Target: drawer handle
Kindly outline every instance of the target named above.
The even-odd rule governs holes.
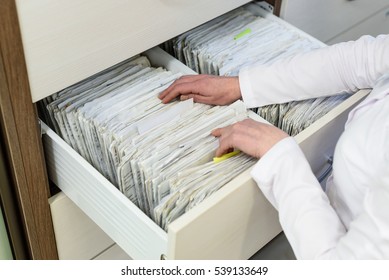
[[[331,155],[327,160],[327,164],[329,165],[323,173],[319,176],[317,178],[320,183],[325,179],[332,170],[333,161],[333,157]]]

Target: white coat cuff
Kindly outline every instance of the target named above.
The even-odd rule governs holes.
[[[239,82],[241,93],[242,99],[245,104],[247,108],[251,108],[258,107],[257,105],[259,102],[258,98],[259,98],[258,94],[255,94],[254,90],[253,90],[251,81],[250,80],[250,67],[245,67],[239,71]]]
[[[253,177],[257,184],[264,194],[267,199],[271,202],[273,206],[277,209],[276,201],[273,188],[275,177],[279,171],[278,166],[282,163],[285,156],[291,156],[290,153],[291,150],[300,150],[298,145],[293,137],[288,137],[281,140],[266,153],[255,165],[251,172],[251,176]]]

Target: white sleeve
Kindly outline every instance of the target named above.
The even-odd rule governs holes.
[[[248,108],[260,107],[265,105],[332,95],[344,92],[352,92],[364,88],[372,88],[376,80],[384,74],[389,68],[389,35],[381,35],[376,38],[369,36],[364,36],[357,40],[326,47],[278,61],[270,65],[254,65],[242,69],[239,74],[239,81],[243,100]]]
[[[389,258],[389,229],[387,221],[389,210],[388,199],[389,201],[389,176],[385,176],[380,185],[367,194],[363,207],[363,211],[352,223],[347,231],[335,211],[331,206],[327,196],[322,190],[311,170],[309,164],[294,139],[290,137],[279,142],[258,161],[251,174],[267,198],[279,212],[280,223],[298,259],[358,259]]]

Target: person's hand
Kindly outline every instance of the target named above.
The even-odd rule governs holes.
[[[182,100],[193,98],[195,102],[213,105],[228,105],[241,98],[241,94],[240,90],[238,77],[230,77],[207,75],[188,75],[181,77],[171,84],[167,89],[162,92],[159,96],[163,103],[167,103],[179,96],[181,101]]]
[[[212,131],[212,135],[219,138],[219,147],[216,152],[217,157],[237,149],[247,154],[256,158],[260,158],[276,144],[281,140],[290,136],[278,128],[269,124],[258,122],[251,119],[247,119],[225,127],[216,129]]]

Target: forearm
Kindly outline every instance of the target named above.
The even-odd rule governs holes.
[[[319,49],[276,62],[270,65],[257,65],[242,69],[239,75],[240,86],[243,99],[248,107],[258,107],[270,104],[288,102],[294,100],[300,100],[324,96],[335,95],[344,92],[352,92],[362,88],[371,88],[379,77],[389,70],[389,37],[385,35],[376,38],[365,36],[354,42],[343,43]]]
[[[301,151],[292,138],[287,138],[280,142],[269,151],[257,164],[252,171],[252,175],[265,195],[278,211],[281,225],[298,259],[307,259],[324,258],[331,257],[326,255],[334,249],[337,245],[338,240],[345,234],[345,229],[339,218],[333,208],[332,208],[326,195],[322,190],[318,182],[312,173],[308,163]]]

